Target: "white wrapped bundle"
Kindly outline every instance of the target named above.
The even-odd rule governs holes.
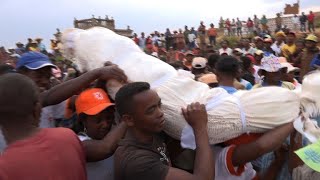
[[[298,116],[300,105],[299,96],[294,92],[281,88],[276,87],[262,88],[251,91],[242,91],[238,92],[234,95],[230,95],[224,90],[219,88],[211,89],[206,85],[195,81],[188,76],[182,75],[178,73],[169,65],[157,59],[142,52],[131,39],[118,35],[107,29],[98,27],[87,30],[70,29],[64,32],[62,38],[62,44],[69,43],[63,48],[66,55],[75,59],[81,70],[91,70],[103,66],[104,62],[109,61],[117,65],[124,70],[126,74],[131,81],[145,81],[150,83],[162,99],[164,112],[166,117],[165,131],[174,138],[180,139],[182,130],[187,124],[181,113],[181,108],[192,102],[198,102],[206,104],[208,112],[208,131],[211,144],[215,144],[235,137],[245,132],[263,132],[293,120]]]

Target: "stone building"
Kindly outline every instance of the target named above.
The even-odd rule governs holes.
[[[96,27],[98,26],[107,28],[117,33],[118,34],[129,37],[132,35],[133,29],[132,31],[128,25],[126,29],[116,29],[115,25],[115,21],[113,18],[109,18],[106,14],[105,18],[101,18],[100,16],[97,18],[96,19],[93,15],[91,19],[84,19],[80,20],[74,19],[74,26],[75,28],[84,29],[88,29],[92,27]]]

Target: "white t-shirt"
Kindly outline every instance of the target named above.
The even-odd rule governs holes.
[[[113,156],[112,156],[108,158],[97,162],[88,162],[86,163],[87,177],[88,180],[113,180],[114,178],[114,160]],[[78,135],[80,141],[91,140],[91,138],[82,134],[84,135]]]
[[[273,43],[271,47],[272,49],[276,54],[276,56],[279,56],[281,53],[281,49],[285,43],[283,42],[279,45],[281,46],[277,46],[277,42],[276,42],[274,43]]]
[[[295,24],[299,24],[300,22],[299,17],[292,17],[292,22]]]
[[[252,164],[248,163],[242,166],[236,167],[233,166],[232,161],[232,154],[235,147],[236,146],[230,146],[223,148],[218,146],[214,146],[212,147],[211,147],[216,155],[215,158],[215,180],[251,180],[256,177],[256,172],[253,168]]]
[[[196,36],[192,33],[191,32],[188,36],[189,43],[190,42],[194,42],[196,38]]]
[[[254,65],[253,67],[255,71],[253,75],[254,75],[255,79],[255,83],[258,84],[261,82],[261,78],[258,73],[259,69],[260,71],[260,66]]]
[[[227,53],[228,55],[232,55],[232,49],[231,48],[227,48],[225,49],[221,48],[220,47],[219,52],[220,55],[224,53]]]

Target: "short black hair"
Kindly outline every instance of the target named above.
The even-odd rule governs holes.
[[[230,76],[236,77],[240,67],[240,65],[239,61],[235,58],[231,56],[222,56],[218,61],[216,65],[216,68],[217,72]]]
[[[35,105],[39,100],[39,93],[38,88],[32,80],[26,76],[16,73],[8,73],[1,76],[0,77],[0,117],[4,118],[19,119],[23,119],[29,116],[33,113]]]
[[[250,70],[250,68],[252,63],[249,57],[245,56],[244,56],[240,57],[240,58],[242,62],[242,66],[243,70],[247,70],[246,71]]]
[[[120,116],[121,116],[127,113],[130,113],[133,106],[132,105],[132,101],[134,96],[142,92],[150,90],[150,84],[146,82],[135,82],[124,85],[122,88],[120,88],[116,95],[115,100],[116,109]]]
[[[215,68],[216,63],[217,63],[220,57],[220,55],[216,54],[211,54],[208,58],[208,64],[211,68]]]
[[[0,67],[0,75],[5,74],[10,72],[14,72],[14,67],[10,65],[6,64],[1,64]]]

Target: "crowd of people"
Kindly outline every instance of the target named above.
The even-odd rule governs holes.
[[[205,105],[195,102],[181,109],[183,116],[193,129],[197,146],[196,150],[182,149],[179,141],[170,137],[163,132],[165,121],[160,98],[147,82],[129,82],[121,88],[113,100],[108,94],[106,85],[109,79],[115,79],[121,82],[128,82],[125,73],[117,66],[109,62],[103,67],[90,71],[80,73],[76,65],[61,53],[61,43],[55,39],[51,39],[51,47],[47,49],[40,38],[34,40],[29,39],[26,45],[18,42],[15,49],[0,48],[0,125],[1,129],[0,148],[0,179],[88,179],[92,180],[113,179],[121,180],[138,179],[146,180],[153,179],[165,180],[188,179],[237,179],[241,180],[256,179],[293,179],[320,178],[319,173],[312,171],[293,152],[306,145],[306,139],[294,130],[293,123],[288,123],[263,134],[248,133],[220,144],[209,145],[207,130],[207,116]],[[185,26],[185,30],[173,31],[173,35],[168,28],[163,35],[157,31],[146,37],[143,32],[139,38],[136,33],[131,39],[145,52],[169,64],[178,70],[190,71],[196,80],[205,83],[211,88],[222,88],[231,95],[237,91],[272,86],[284,87],[291,90],[300,88],[303,77],[312,71],[320,68],[319,37],[313,34],[307,34],[303,37],[298,37],[298,33],[287,28],[279,30],[274,34],[266,33],[253,37],[243,36],[235,47],[231,47],[227,40],[217,41],[217,30],[212,23],[208,30],[202,21],[197,30]],[[267,30],[265,16],[260,20],[255,16],[253,20],[248,20],[252,32],[261,25],[263,30]],[[238,19],[231,22],[227,18],[226,23],[229,34],[242,36],[241,30],[238,31]],[[235,22],[237,29],[232,31]],[[206,44],[207,37],[210,43]],[[308,169],[310,174],[305,174]]]

